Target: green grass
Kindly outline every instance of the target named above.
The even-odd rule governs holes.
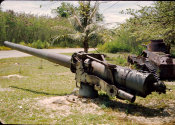
[[[71,93],[75,87],[75,75],[71,73],[70,69],[55,64],[32,56],[32,57],[11,58],[7,59],[0,59],[0,120],[7,124],[72,124],[109,124],[114,125],[118,124],[127,125],[132,125],[141,124],[143,123],[129,118],[130,117],[143,117],[147,118],[162,117],[167,117],[170,115],[174,116],[174,109],[171,111],[164,111],[164,109],[171,109],[170,104],[172,104],[175,99],[175,86],[169,84],[169,87],[173,90],[172,92],[168,91],[167,94],[163,94],[159,95],[154,93],[146,98],[137,97],[136,102],[132,104],[132,103],[114,98],[110,98],[103,93],[100,93],[99,100],[101,101],[94,101],[100,106],[100,111],[105,112],[102,114],[87,113],[83,114],[76,110],[72,110],[71,114],[67,116],[61,116],[57,110],[53,110],[43,107],[42,107],[37,104],[38,100],[43,99],[50,97],[63,96]],[[127,66],[125,57],[127,57],[128,53],[122,53],[118,54],[107,54],[108,57],[106,59],[111,63],[124,66]],[[2,77],[13,74],[17,74],[25,77],[22,78],[17,78],[15,77],[7,79]]]
[[[107,55],[107,57],[105,59],[110,63],[117,65],[124,66],[128,66],[129,64],[127,62],[127,58],[129,54],[130,53],[120,52],[114,54],[110,53],[103,53]]]
[[[171,47],[171,54],[174,59],[175,57],[175,45]]]
[[[4,46],[0,46],[0,51],[3,50],[12,50],[9,48]]]
[[[15,78],[5,79],[1,77],[0,78],[1,82],[0,87],[4,88],[8,88],[14,91],[0,91],[1,100],[3,100],[1,103],[1,108],[3,113],[0,114],[0,118],[4,117],[5,121],[8,123],[31,123],[26,121],[32,121],[28,117],[30,113],[36,112],[35,116],[36,116],[34,121],[36,121],[40,115],[39,114],[41,113],[39,109],[31,109],[30,106],[37,101],[32,99],[45,96],[53,96],[64,95],[71,92],[75,86],[74,76],[75,75],[69,71],[71,70],[70,69],[62,67],[63,66],[55,66],[55,64],[49,62],[44,60],[42,62],[43,68],[41,69],[40,67],[41,59],[34,57],[26,57],[22,58],[18,58],[4,59],[0,60],[0,76],[6,76],[12,74],[19,74],[26,77],[19,79],[20,78]],[[70,72],[69,76],[70,77],[64,77],[67,75],[61,74],[63,75],[59,75],[59,73],[67,73],[65,72]],[[24,108],[20,109],[18,108],[21,104]],[[26,100],[30,100],[31,105],[27,104],[30,103],[24,100]],[[21,116],[23,116],[23,119],[20,119]],[[17,112],[13,113],[12,112],[16,110],[16,111]],[[33,115],[31,118],[34,117]],[[31,122],[34,123],[36,122]]]

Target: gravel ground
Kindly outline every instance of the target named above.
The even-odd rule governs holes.
[[[0,59],[6,58],[17,57],[21,57],[32,56],[30,55],[19,51],[13,50],[10,50],[6,51],[0,51]],[[83,48],[67,48],[63,49],[42,49],[42,51],[56,53],[71,53],[81,51],[83,51]],[[89,51],[92,51],[96,49],[90,48]]]

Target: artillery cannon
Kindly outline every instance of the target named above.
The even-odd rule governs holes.
[[[175,79],[175,58],[171,57],[170,52],[170,48],[164,44],[163,40],[151,40],[151,43],[147,45],[147,50],[144,50],[141,55],[137,56],[133,55],[128,56],[128,62],[131,64],[135,64],[138,69],[149,72],[153,74],[157,80],[162,79]]]
[[[151,92],[155,91],[159,93],[165,93],[166,91],[166,87],[163,82],[159,81],[155,78],[153,74],[149,73],[140,72],[136,70],[132,70],[128,68],[115,65],[106,62],[106,61],[103,54],[99,54],[87,53],[81,52],[75,53],[71,56],[68,56],[60,54],[55,54],[47,52],[43,52],[42,50],[32,48],[16,44],[6,41],[4,43],[5,47],[6,46],[26,53],[42,58],[61,65],[65,67],[70,68],[73,73],[75,73],[75,77],[76,83],[80,83],[79,94],[79,96],[86,97],[94,98],[98,96],[98,91],[101,90],[107,93],[107,95],[130,101],[130,102],[134,102],[136,98],[136,96],[146,97],[147,95],[151,94]]]

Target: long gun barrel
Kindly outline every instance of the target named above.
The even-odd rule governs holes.
[[[60,54],[56,54],[42,51],[43,50],[40,50],[29,47],[16,44],[6,41],[4,43],[5,46],[21,51],[25,53],[26,53],[42,58],[47,60],[61,65],[65,67],[70,68],[71,64],[71,57],[69,56],[64,55]]]
[[[136,94],[138,96],[145,97],[150,94],[151,94],[151,92],[155,91],[159,93],[165,93],[166,87],[163,82],[159,81],[157,81],[153,74],[149,73],[141,72],[124,67],[119,66],[107,63],[105,59],[103,54],[90,54],[82,52],[74,53],[72,57],[60,54],[56,54],[45,52],[41,50],[36,49],[29,47],[23,46],[6,41],[5,40],[4,45],[17,50],[48,60],[52,62],[57,63],[65,67],[70,68],[73,73],[75,73],[75,76],[76,82],[80,83],[80,87],[79,94],[86,97],[97,91],[102,90],[106,92],[109,96],[115,96],[121,99],[130,100],[128,101],[135,102],[135,98]],[[88,91],[84,89],[88,87]]]

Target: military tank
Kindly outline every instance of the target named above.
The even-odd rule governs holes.
[[[175,79],[175,58],[172,57],[170,53],[170,48],[162,41],[164,40],[151,40],[151,42],[146,46],[147,48],[147,50],[144,50],[139,56],[133,55],[128,56],[128,62],[133,65],[134,63],[136,67],[137,68],[144,72],[149,72],[153,74],[158,80],[161,79]]]

